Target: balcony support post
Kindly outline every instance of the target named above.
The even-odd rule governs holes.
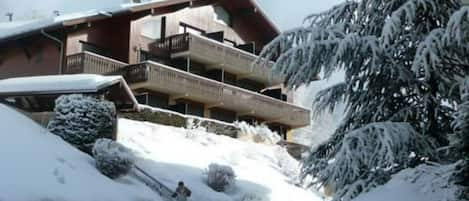
[[[190,66],[191,62],[190,57],[186,57],[186,71],[189,72],[190,72]]]
[[[225,83],[225,72],[223,67],[222,65],[221,72],[221,82],[224,83]]]

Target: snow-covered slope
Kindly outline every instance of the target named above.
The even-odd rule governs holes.
[[[299,164],[287,154],[285,150],[277,146],[257,144],[208,133],[202,130],[191,130],[122,119],[119,122],[118,141],[137,152],[140,158],[137,164],[169,187],[174,188],[179,180],[183,180],[193,193],[192,201],[249,201],[242,198],[249,195],[257,195],[260,199],[253,199],[253,201],[306,201],[323,200],[310,191],[297,187],[289,182],[290,178],[285,175],[295,175]],[[218,193],[214,191],[205,184],[204,173],[210,163],[217,163],[232,166],[237,176],[237,182],[235,187],[225,193]]]
[[[1,132],[0,149],[0,200],[29,201],[94,201],[98,200],[115,201],[157,201],[162,200],[149,189],[129,177],[124,177],[117,181],[109,179],[98,172],[94,166],[94,159],[72,147],[58,137],[49,133],[43,128],[20,113],[0,103],[0,128]]]
[[[454,171],[456,164],[444,165],[430,165],[424,164],[414,168],[406,169],[392,176],[392,179],[387,183],[357,197],[354,201],[432,201],[452,201],[461,200],[456,197],[461,189],[452,182],[451,175]]]

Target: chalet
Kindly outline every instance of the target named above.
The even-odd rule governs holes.
[[[136,4],[126,4],[116,8],[69,14],[47,19],[36,20],[6,29],[0,29],[0,79],[5,78],[38,75],[69,74],[89,74],[122,75],[129,84],[137,100],[141,103],[178,112],[230,122],[238,120],[264,123],[285,137],[288,130],[309,125],[310,119],[310,110],[293,104],[292,94],[282,86],[284,78],[272,73],[269,66],[252,65],[262,48],[279,34],[278,30],[253,0],[163,0]]]

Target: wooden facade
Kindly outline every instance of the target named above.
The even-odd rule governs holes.
[[[170,0],[129,8],[131,12],[105,17],[70,20],[61,27],[47,32],[62,41],[63,47],[43,35],[25,36],[25,40],[33,41],[24,44],[0,41],[0,77],[10,77],[49,74],[69,74],[82,73],[123,75],[141,101],[150,105],[225,121],[241,120],[248,116],[255,122],[267,124],[283,133],[289,129],[308,125],[310,113],[307,109],[294,105],[288,91],[282,87],[283,78],[272,74],[269,66],[250,65],[255,61],[260,50],[277,35],[278,31],[251,0],[233,1],[201,1]],[[33,50],[26,50],[30,44],[36,44],[40,48]],[[41,53],[43,60],[37,61]]]

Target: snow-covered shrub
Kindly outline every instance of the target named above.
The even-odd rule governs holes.
[[[97,169],[103,174],[111,178],[116,178],[123,175],[127,174],[133,167],[134,163],[134,157],[131,151],[122,145],[114,141],[109,139],[102,138],[95,141],[92,151],[93,157],[95,158],[96,164]]]
[[[114,104],[111,102],[97,99],[93,97],[78,94],[60,96],[55,102],[55,106],[54,110],[55,114],[54,118],[48,123],[48,129],[53,133],[61,137],[66,141],[83,150],[88,151],[89,150],[97,138],[113,138],[116,126],[116,110]]]
[[[206,132],[206,128],[201,125],[201,121],[195,121],[194,118],[188,118],[186,121],[186,129],[187,127],[186,134],[186,138],[191,139],[195,139],[195,138],[199,132]]]
[[[227,166],[213,163],[209,165],[207,173],[207,183],[209,187],[218,192],[223,192],[233,185],[234,185],[236,176],[233,170],[230,166]]]
[[[238,200],[241,201],[268,201],[268,199],[257,194],[253,193],[248,193],[244,195]]]
[[[432,155],[433,151],[433,146],[425,137],[418,133],[407,123],[382,122],[369,124],[362,128],[354,130],[345,135],[339,148],[333,153],[332,159],[325,158],[312,161],[306,161],[307,164],[314,164],[310,166],[305,166],[304,172],[308,173],[312,173],[317,176],[318,183],[324,185],[335,193],[335,200],[350,200],[362,192],[366,192],[378,185],[382,185],[390,179],[390,176],[398,171],[412,166],[415,162]]]
[[[300,166],[299,162],[294,159],[287,151],[284,147],[277,147],[275,151],[275,155],[278,167],[281,169],[282,173],[293,181],[297,180],[300,172]]]
[[[245,122],[235,122],[235,126],[239,127],[241,129],[238,133],[238,138],[241,139],[256,142],[254,143],[275,144],[281,140],[281,139],[280,135],[275,132],[271,131],[267,126],[263,125],[259,125],[253,126]]]

